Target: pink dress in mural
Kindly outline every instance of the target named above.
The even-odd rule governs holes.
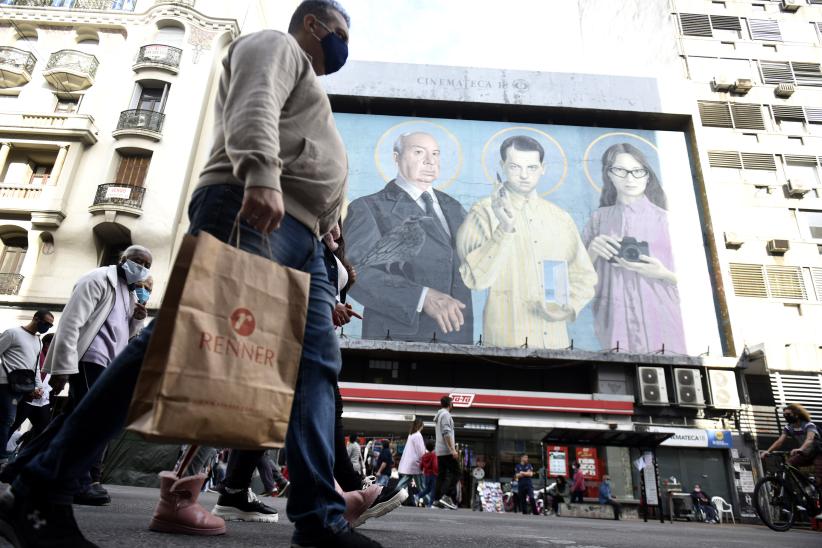
[[[680,308],[680,299],[677,286],[671,282],[647,277],[598,257],[594,263],[599,279],[592,305],[596,333],[603,349],[615,348],[618,341],[620,350],[638,353],[650,353],[660,351],[664,345],[666,352],[687,353]],[[667,212],[643,197],[631,203],[602,207],[594,212],[582,235],[586,248],[595,237],[602,234],[612,236],[620,240],[627,235],[648,243],[650,256],[656,258],[671,272],[675,272],[668,229]]]

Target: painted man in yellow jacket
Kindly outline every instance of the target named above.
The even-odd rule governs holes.
[[[597,276],[572,218],[565,211],[539,196],[536,191],[540,178],[545,174],[544,147],[533,138],[519,135],[505,139],[500,148],[501,166],[506,182],[490,196],[479,201],[472,207],[458,233],[457,247],[461,262],[460,272],[466,285],[473,290],[490,289],[484,311],[483,338],[486,345],[505,347],[517,347],[527,343],[530,348],[566,348],[570,343],[566,324],[574,321],[581,310],[593,297]]]

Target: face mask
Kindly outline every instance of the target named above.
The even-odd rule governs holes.
[[[131,285],[146,280],[150,274],[148,269],[130,260],[126,260],[119,266],[124,270],[127,285]]]
[[[38,333],[43,334],[44,334],[50,330],[52,326],[53,325],[49,323],[44,321],[39,321],[38,320],[36,329]]]
[[[348,56],[348,46],[344,40],[321,21],[316,21],[329,32],[324,38],[319,39],[324,56],[324,62],[325,74],[328,75],[338,71],[344,66]]]
[[[792,414],[788,413],[787,413],[783,415],[784,419],[789,423],[794,422],[794,417]]]
[[[140,304],[146,304],[149,299],[151,292],[147,289],[143,287],[136,287],[135,290],[135,294]]]

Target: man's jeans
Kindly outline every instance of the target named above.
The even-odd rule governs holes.
[[[270,235],[267,243],[275,262],[311,273],[308,314],[304,339],[304,346],[286,441],[288,463],[293,490],[287,504],[287,515],[296,525],[293,541],[306,544],[347,529],[348,525],[343,516],[346,504],[335,490],[333,477],[334,387],[341,365],[341,357],[331,318],[336,292],[328,280],[320,241],[303,225],[287,214],[279,230]],[[148,343],[155,324],[153,322],[112,362],[82,402],[66,420],[64,426],[44,452],[31,460],[13,486],[17,494],[42,496],[53,502],[71,503],[72,496],[78,489],[78,478],[91,464],[97,453],[124,425],[129,405]],[[231,185],[215,185],[196,190],[189,205],[190,233],[207,232],[227,242],[242,202],[243,188]],[[245,223],[241,223],[241,248],[257,255],[268,256],[265,239]],[[271,310],[272,315],[282,310]]]
[[[446,495],[456,502],[456,487],[459,480],[460,468],[458,461],[451,455],[437,455],[438,467],[438,471],[436,491],[436,499],[439,500]]]
[[[6,446],[12,433],[11,428],[15,421],[17,410],[17,403],[22,397],[10,389],[10,384],[0,384],[0,442],[3,446],[0,446],[0,458],[8,458],[9,454],[6,450]]]

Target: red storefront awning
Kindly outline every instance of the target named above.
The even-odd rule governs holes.
[[[458,394],[474,396],[469,407],[476,408],[532,411],[582,413],[595,413],[621,415],[633,415],[633,401],[621,401],[555,396],[533,395],[523,392],[515,395],[487,393],[480,391],[460,390]],[[412,390],[405,388],[388,388],[383,385],[371,387],[346,387],[341,382],[340,391],[344,402],[377,403],[389,405],[411,405],[439,407],[441,397],[449,393],[448,389],[442,390]]]

